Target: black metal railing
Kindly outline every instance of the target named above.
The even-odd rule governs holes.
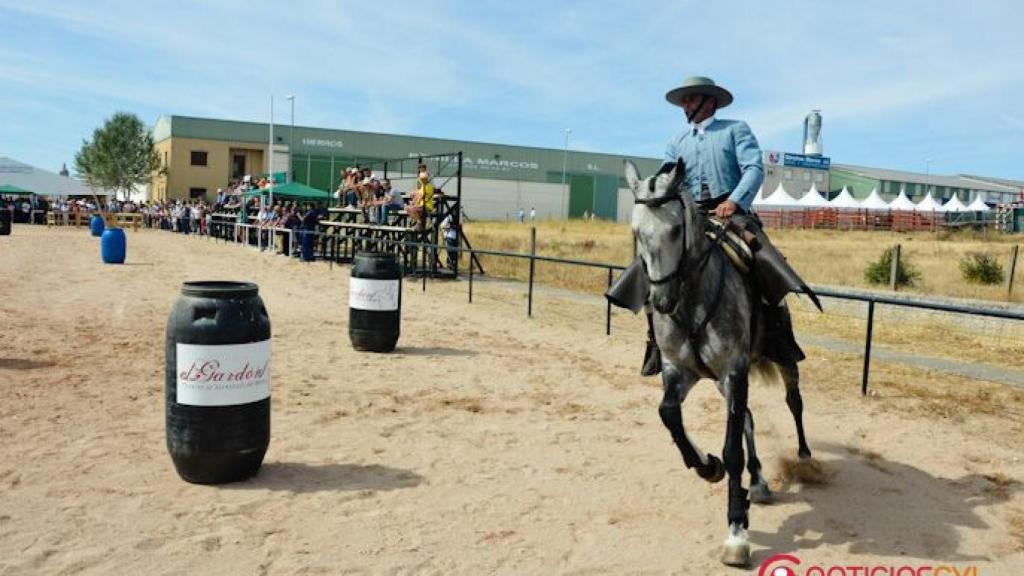
[[[478,256],[490,256],[525,260],[529,261],[527,284],[527,316],[532,317],[534,309],[534,286],[536,282],[536,267],[539,262],[602,269],[607,270],[607,286],[611,287],[615,271],[624,271],[626,266],[613,264],[536,255],[536,228],[531,228],[531,251],[527,253],[506,252],[459,247],[451,248],[438,243],[401,241],[391,239],[367,237],[363,239],[367,244],[399,245],[416,250],[423,258],[423,263],[408,271],[422,274],[422,291],[426,290],[428,273],[427,258],[437,259],[442,251],[455,250],[461,255],[466,254],[471,261]],[[869,379],[875,308],[876,304],[929,310],[947,313],[997,318],[1007,320],[1024,321],[1024,312],[1003,309],[953,304],[918,298],[896,298],[885,295],[836,290],[832,288],[811,286],[819,297],[863,302],[867,303],[867,321],[861,391],[863,395],[867,395]],[[321,258],[327,259],[333,269],[334,259],[325,257],[330,253],[326,247],[334,235],[305,230],[305,234],[314,234],[318,239],[315,245],[321,247]],[[469,265],[468,280],[468,302],[473,303],[474,267]],[[606,300],[605,321],[606,336],[611,334],[612,306]]]

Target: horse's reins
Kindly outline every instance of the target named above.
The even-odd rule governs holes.
[[[712,303],[705,316],[700,323],[689,331],[688,338],[694,353],[694,357],[699,369],[717,379],[714,373],[702,360],[699,352],[700,336],[706,328],[714,312],[720,303],[725,273],[723,268],[718,275],[716,286]],[[675,270],[671,273],[657,280],[651,278],[645,263],[644,270],[650,284],[655,286],[665,283],[682,274],[687,254],[687,245],[684,237],[682,254]],[[685,213],[685,203],[677,190],[672,193],[655,198],[641,199],[635,199],[634,203],[644,205],[650,208],[657,208],[677,199],[684,207]],[[702,255],[698,264],[696,277],[699,278],[710,259],[710,253],[717,252],[720,264],[723,255],[721,244],[724,239],[724,235],[718,235],[710,247]],[[678,316],[678,304],[676,308],[669,316],[686,326],[685,318]],[[688,297],[692,283],[684,283],[685,292],[679,302],[681,304]],[[654,184],[654,179],[650,179],[649,188],[653,192]]]

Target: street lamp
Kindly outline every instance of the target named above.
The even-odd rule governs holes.
[[[267,163],[268,179],[270,183],[269,190],[269,205],[273,207],[273,187],[274,189],[273,174],[274,140],[274,101],[272,93],[270,96],[270,111],[269,134],[268,156]]]
[[[289,138],[289,157],[288,172],[286,178],[286,182],[291,182],[293,177],[293,161],[295,152],[294,145],[294,106],[295,94],[290,94],[286,96],[291,105],[291,122]]]
[[[571,132],[571,128],[565,128],[565,143],[563,156],[562,177],[563,200],[562,204],[565,209],[565,213],[564,217],[568,218],[568,212],[567,199],[568,193],[566,189],[566,179],[567,157],[569,138]]]

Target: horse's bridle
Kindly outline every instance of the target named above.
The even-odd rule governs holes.
[[[679,201],[684,207],[685,213],[685,204],[678,190],[675,190],[662,196],[651,198],[641,199],[637,198],[634,202],[637,205],[643,205],[649,208],[658,208],[672,201]],[[684,236],[682,254],[675,270],[659,279],[655,279],[651,277],[646,265],[642,260],[644,270],[650,284],[655,286],[669,282],[681,274],[683,270],[683,262],[685,262],[687,250],[686,240]],[[653,190],[655,179],[651,178],[649,188]],[[707,259],[705,254],[704,261]]]

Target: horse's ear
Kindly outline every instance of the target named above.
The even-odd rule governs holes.
[[[636,197],[640,182],[640,176],[636,166],[632,161],[628,160],[624,160],[624,173],[627,184]]]
[[[671,173],[671,178],[668,189],[670,190],[674,190],[681,186],[685,179],[686,168],[685,163],[682,158],[679,158],[675,164],[672,172]]]

